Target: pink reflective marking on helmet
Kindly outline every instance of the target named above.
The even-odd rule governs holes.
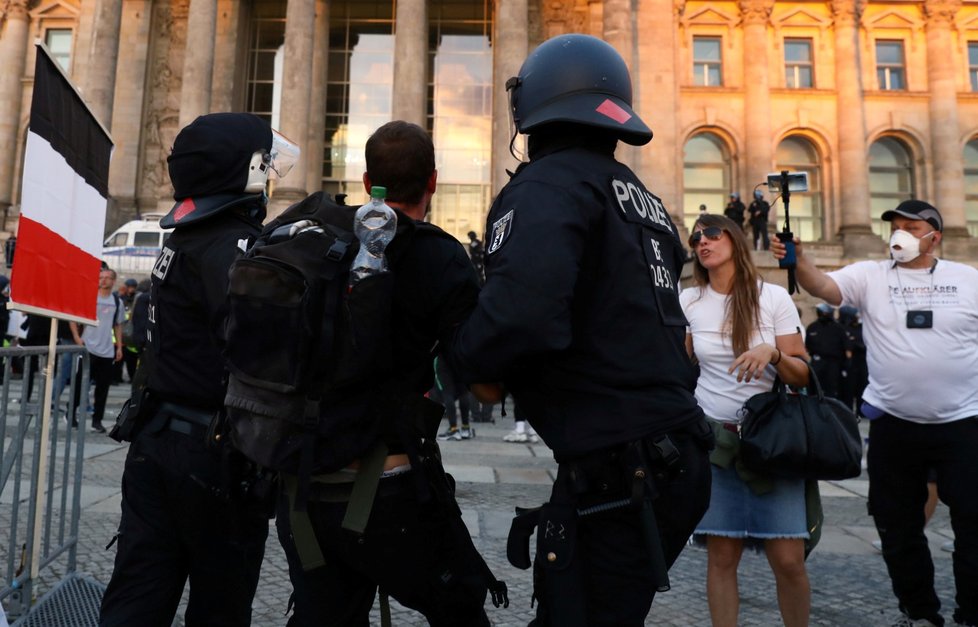
[[[188,198],[181,202],[181,203],[175,212],[173,218],[175,222],[178,222],[189,214],[196,208],[192,198]]]
[[[621,124],[624,124],[633,116],[609,99],[607,99],[603,102],[595,110],[595,111],[612,119]]]

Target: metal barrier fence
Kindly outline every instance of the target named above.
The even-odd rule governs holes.
[[[26,615],[36,597],[40,570],[51,568],[60,557],[65,559],[63,572],[67,576],[75,571],[80,515],[87,390],[89,386],[89,357],[82,346],[57,346],[54,392],[68,390],[66,413],[61,412],[65,405],[61,398],[55,398],[49,427],[48,446],[42,447],[42,398],[45,388],[48,347],[6,348],[0,349],[3,377],[0,393],[0,546],[0,555],[6,552],[5,562],[0,556],[3,578],[0,587],[0,600],[11,619]],[[15,359],[23,359],[23,373],[20,381],[13,380],[13,367]],[[82,403],[76,410],[73,401],[78,385]],[[43,497],[37,498],[42,474],[45,474]],[[81,425],[77,430],[67,427],[77,419]],[[42,473],[42,462],[47,459],[47,473]]]

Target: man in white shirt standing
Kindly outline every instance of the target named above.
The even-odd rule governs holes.
[[[797,241],[797,281],[806,291],[836,306],[844,303],[861,309],[869,375],[861,412],[871,420],[868,466],[870,480],[869,507],[881,539],[883,554],[903,617],[897,625],[944,625],[934,587],[934,568],[924,532],[928,469],[936,470],[939,496],[949,507],[955,537],[953,562],[956,590],[955,625],[978,625],[978,352],[978,269],[935,257],[942,237],[943,220],[935,207],[918,200],[908,200],[881,216],[894,227],[890,242],[891,261],[861,261],[827,274],[818,270]],[[784,257],[784,244],[774,241],[771,248],[776,258]]]
[[[99,274],[99,287],[97,299],[97,326],[85,326],[83,332],[78,324],[71,321],[70,325],[73,338],[76,344],[85,346],[89,353],[90,377],[95,386],[94,399],[94,410],[92,416],[92,430],[101,433],[106,433],[102,423],[109,388],[111,384],[114,364],[122,359],[122,325],[125,320],[125,310],[121,300],[112,290],[116,279],[116,271],[104,268]],[[81,390],[77,383],[74,402],[77,416]]]

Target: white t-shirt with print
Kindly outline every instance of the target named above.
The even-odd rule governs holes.
[[[687,332],[692,335],[694,353],[699,360],[700,374],[695,392],[696,399],[708,417],[721,422],[741,422],[738,413],[747,399],[757,393],[768,391],[772,388],[777,369],[769,364],[760,378],[738,383],[736,379],[736,371],[731,375],[727,371],[735,359],[730,335],[722,333],[728,295],[721,294],[707,286],[687,288],[680,295],[680,301],[689,325]],[[796,307],[785,289],[778,285],[761,282],[760,287],[760,315],[759,326],[748,344],[752,347],[764,342],[775,346],[776,337],[799,333],[801,325]]]
[[[959,263],[939,259],[932,274],[928,268],[918,270],[894,267],[892,261],[860,261],[829,274],[839,287],[845,303],[860,309],[867,352],[869,383],[863,395],[864,401],[890,414],[917,423],[943,423],[978,415],[978,269]],[[933,310],[933,327],[928,329],[907,329],[907,310]]]

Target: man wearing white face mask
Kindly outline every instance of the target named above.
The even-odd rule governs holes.
[[[939,497],[949,506],[955,538],[953,561],[956,590],[954,620],[956,625],[978,625],[978,389],[978,269],[935,257],[935,249],[941,243],[943,223],[939,210],[920,200],[908,200],[881,215],[894,226],[890,242],[891,261],[860,261],[828,274],[818,270],[797,241],[797,281],[806,291],[834,305],[847,304],[861,309],[869,375],[861,412],[871,420],[868,465],[870,480],[869,507],[881,539],[883,554],[903,618],[896,625],[944,625],[934,587],[934,567],[923,530],[928,469],[936,470]],[[777,259],[784,257],[784,244],[772,240],[772,251]]]

